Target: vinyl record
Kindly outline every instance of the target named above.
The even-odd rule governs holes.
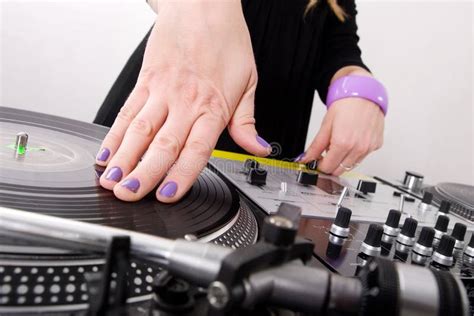
[[[114,197],[113,193],[100,187],[97,180],[104,169],[95,165],[95,156],[108,129],[104,127],[49,115],[1,107],[0,112],[1,131],[0,138],[0,205],[7,207],[111,226],[172,238],[182,237],[186,234],[201,236],[211,233],[228,223],[239,211],[239,198],[236,192],[219,176],[206,168],[186,196],[175,204],[166,204],[158,202],[153,194],[138,202],[132,203],[120,201]],[[21,132],[28,133],[28,143],[24,155],[18,155],[15,146],[16,135]]]

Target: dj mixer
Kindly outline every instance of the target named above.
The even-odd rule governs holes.
[[[104,169],[94,164],[96,152],[108,130],[104,127],[45,114],[0,107],[0,315],[52,314],[57,315],[119,314],[136,315],[199,315],[210,306],[215,313],[223,297],[236,296],[234,306],[245,310],[239,314],[270,315],[300,315],[287,310],[315,311],[309,314],[330,314],[329,309],[344,310],[341,315],[378,315],[370,307],[384,303],[381,287],[377,291],[369,284],[375,271],[393,271],[385,275],[397,291],[391,292],[393,311],[386,315],[472,315],[467,298],[473,301],[474,237],[474,187],[451,183],[426,185],[421,174],[409,171],[399,180],[350,172],[340,177],[325,175],[317,170],[317,162],[301,164],[218,151],[214,151],[207,167],[183,199],[173,204],[160,203],[151,195],[136,203],[121,202],[100,186],[98,180]],[[257,291],[266,279],[276,286],[278,277],[295,281],[283,284],[293,294],[283,295],[282,289],[262,306],[256,303],[271,292],[267,283],[265,292]],[[235,272],[235,281],[243,279],[230,295],[222,283]],[[168,270],[182,280],[170,286]],[[317,282],[324,282],[325,291],[307,288]],[[298,257],[307,265],[293,264]],[[293,232],[301,238],[294,240]],[[330,299],[331,292],[339,293]],[[113,300],[110,293],[118,293]]]

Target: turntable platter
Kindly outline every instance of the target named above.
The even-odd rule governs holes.
[[[172,238],[182,237],[186,234],[192,234],[200,237],[215,231],[229,223],[237,214],[240,208],[239,195],[221,178],[206,168],[190,191],[182,200],[174,204],[158,203],[152,194],[138,203],[119,202],[112,193],[99,186],[98,179],[103,169],[95,165],[95,155],[99,148],[101,141],[107,132],[107,128],[100,126],[54,116],[8,108],[0,107],[1,134],[0,139],[0,205],[13,208],[122,228]],[[29,135],[26,153],[19,158],[15,153],[15,139],[18,132],[25,132]]]

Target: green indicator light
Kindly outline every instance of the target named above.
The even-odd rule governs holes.
[[[17,154],[20,155],[24,155],[26,151],[26,147],[21,145],[20,144],[17,148]]]

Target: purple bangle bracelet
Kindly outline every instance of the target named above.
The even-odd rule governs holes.
[[[379,106],[385,115],[387,114],[388,106],[388,96],[385,87],[377,80],[371,77],[352,75],[348,75],[340,78],[333,82],[329,88],[326,103],[328,109],[335,101],[346,98],[353,97],[357,97],[366,99],[375,103]]]

